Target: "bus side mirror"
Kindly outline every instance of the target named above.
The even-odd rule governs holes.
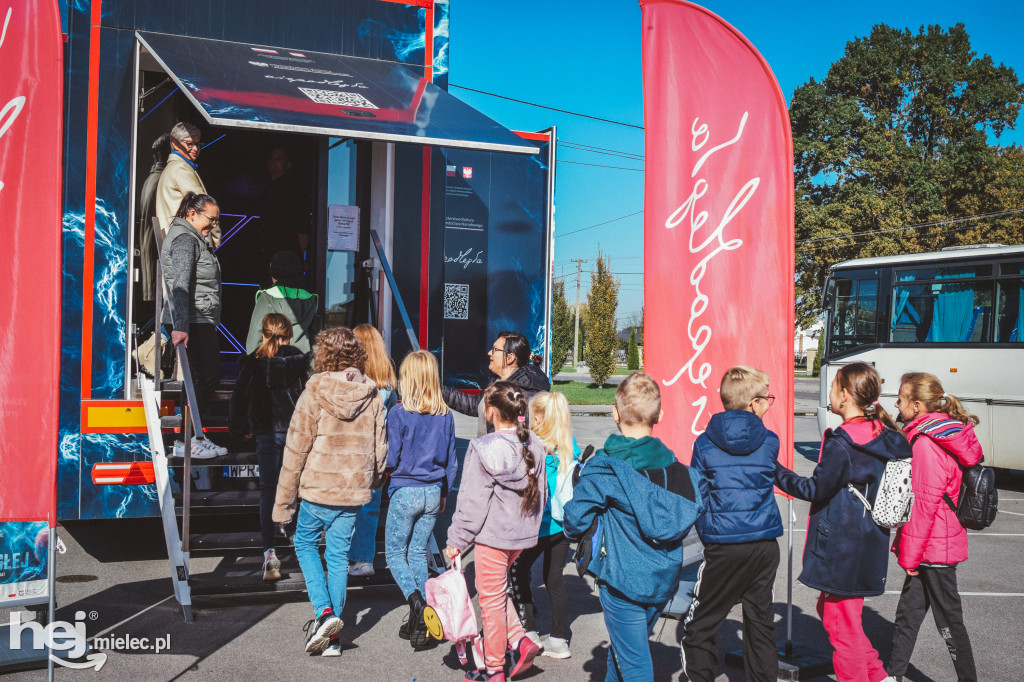
[[[834,301],[835,286],[834,281],[830,278],[826,283],[823,294],[821,303],[822,307],[822,310],[827,311],[832,308]]]

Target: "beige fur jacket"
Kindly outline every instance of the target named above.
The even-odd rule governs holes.
[[[318,504],[336,506],[361,506],[371,499],[371,489],[383,484],[387,450],[384,406],[375,384],[357,369],[349,368],[343,371],[317,373],[310,378],[296,405],[288,430],[273,514],[274,522],[289,522],[295,513],[298,497]]]

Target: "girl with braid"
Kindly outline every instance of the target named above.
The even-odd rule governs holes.
[[[504,682],[506,678],[505,662],[509,659],[508,678],[512,679],[530,668],[540,649],[526,634],[515,607],[507,594],[507,572],[521,552],[536,545],[545,501],[548,497],[544,446],[526,425],[527,401],[522,389],[508,382],[500,381],[491,385],[483,394],[483,415],[495,430],[472,441],[466,454],[456,509],[448,533],[446,555],[450,560],[475,543],[474,564],[484,632],[485,670],[472,671],[465,676],[466,681]]]

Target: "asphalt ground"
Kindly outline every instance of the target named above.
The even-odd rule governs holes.
[[[397,586],[350,589],[343,619],[341,658],[312,657],[304,653],[302,626],[312,615],[303,594],[196,599],[194,624],[186,625],[172,596],[160,524],[152,519],[69,524],[59,531],[69,551],[58,558],[58,620],[72,621],[77,610],[88,614],[85,626],[89,637],[169,638],[166,652],[106,649],[109,658],[100,671],[57,668],[59,680],[317,680],[329,678],[345,680],[450,681],[463,679],[452,646],[446,643],[415,653],[395,634],[407,611]],[[982,681],[1022,680],[1024,628],[1021,613],[1024,609],[1024,476],[1002,480],[999,517],[990,529],[970,535],[971,559],[958,569],[966,621]],[[570,564],[565,570],[571,630],[572,658],[565,660],[541,658],[524,679],[595,680],[604,679],[607,637],[592,580],[579,578]],[[893,619],[903,578],[895,560],[891,561],[886,594],[866,601],[864,612],[865,630],[885,662],[889,653]],[[923,625],[907,679],[916,682],[943,682],[956,678],[948,655],[929,615]],[[792,640],[797,651],[829,650],[827,638],[814,609],[818,593],[793,581]],[[663,618],[651,639],[657,681],[680,679],[679,622]],[[796,471],[808,476],[814,468],[820,438],[813,417],[795,416]],[[609,416],[573,416],[574,433],[581,444],[602,442],[615,428]],[[780,643],[786,639],[787,552],[789,533],[779,539],[783,557],[776,583],[776,630]],[[808,503],[793,502],[793,573],[798,576],[806,526]],[[741,612],[737,606],[718,634],[719,654],[740,649]],[[548,623],[545,589],[536,586],[539,627],[543,633]],[[746,678],[741,670],[723,663],[716,679],[737,682]],[[458,436],[465,439],[475,436],[475,419],[457,417]],[[192,572],[210,571],[219,561],[215,557],[192,559]],[[44,680],[43,670],[7,674],[9,680]],[[796,391],[810,394],[817,381],[805,381]],[[789,503],[780,497],[780,506],[785,520]],[[535,567],[534,584],[540,583],[540,561]],[[467,578],[472,587],[472,561],[468,561]],[[436,534],[443,544],[443,518]],[[0,610],[0,622],[7,622],[9,612]],[[812,681],[834,680],[835,676],[818,676]]]

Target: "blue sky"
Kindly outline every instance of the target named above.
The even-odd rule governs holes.
[[[643,125],[640,8],[634,0],[558,0],[546,3],[513,3],[476,0],[451,0],[450,83],[635,125]],[[643,172],[621,168],[643,169],[644,131],[535,108],[452,87],[450,91],[511,129],[537,130],[556,125],[562,142],[626,152],[627,157],[592,153],[561,146],[556,181],[556,225],[555,276],[565,275],[570,303],[575,297],[575,258],[586,259],[580,297],[585,297],[598,247],[610,257],[613,272],[622,273],[618,313],[620,325],[643,305],[642,272],[643,237],[642,214],[562,237],[556,236],[643,210]],[[984,1],[964,2],[929,1],[836,3],[793,1],[785,3],[717,0],[702,3],[741,31],[766,58],[787,98],[811,77],[822,79],[853,37],[866,36],[878,22],[915,31],[922,25],[938,24],[946,28],[963,21],[974,50],[1014,68],[1019,78],[1024,77],[1024,42],[1020,35],[1024,12],[1021,3]],[[1017,128],[1004,134],[1001,143],[1024,143],[1024,117]],[[619,168],[604,168],[567,163],[571,161]]]

